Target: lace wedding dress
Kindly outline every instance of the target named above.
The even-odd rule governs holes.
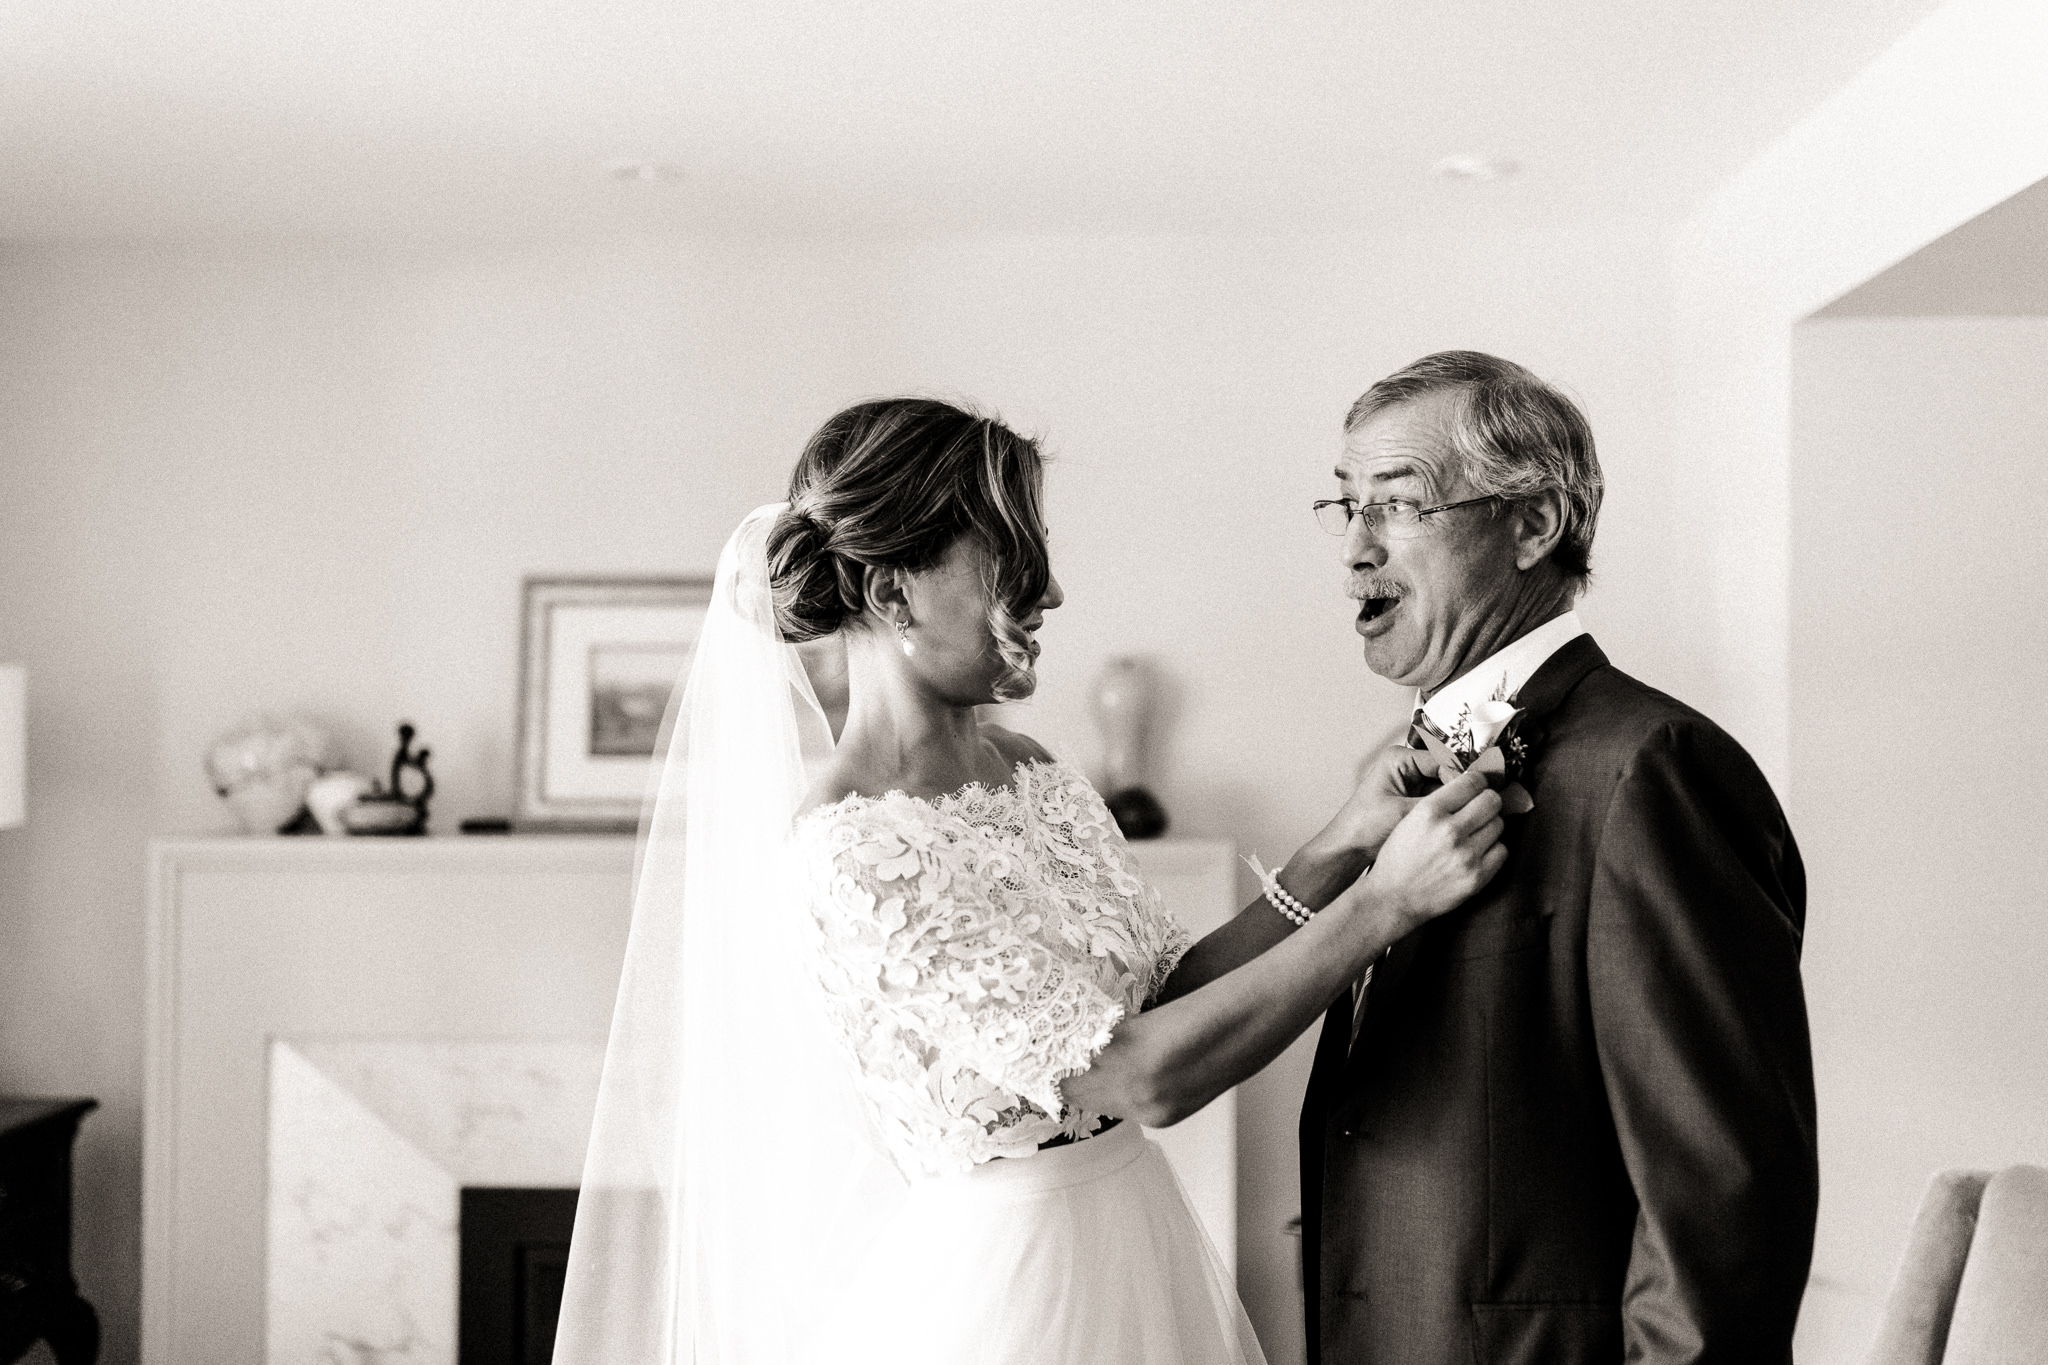
[[[789,849],[809,888],[808,952],[864,1106],[911,1189],[907,1201],[855,1266],[814,1336],[818,1361],[942,1365],[1262,1365],[1263,1357],[1236,1295],[1161,1150],[1135,1125],[1065,1106],[1057,1083],[1087,1068],[1119,1022],[1152,999],[1190,942],[1141,876],[1102,801],[1082,775],[1055,761],[1025,761],[1006,788],[971,787],[930,802],[895,792],[878,799],[853,796],[799,818]]]
[[[1136,1126],[1065,1108],[1058,1081],[1088,1066],[1121,1020],[1145,1006],[1187,945],[1142,878],[1101,801],[1078,774],[1055,762],[1022,763],[1007,788],[967,790],[937,801],[854,798],[798,815],[836,743],[799,652],[778,632],[766,544],[780,505],[750,512],[725,545],[685,686],[676,694],[639,847],[633,915],[580,1191],[554,1365],[1264,1365],[1240,1304],[1161,1152]]]

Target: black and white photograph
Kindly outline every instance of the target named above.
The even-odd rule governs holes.
[[[0,0],[0,1365],[2048,1365],[2048,743],[2029,719],[2048,659],[2048,6],[2043,0],[1045,1],[618,0],[482,7],[457,0]]]

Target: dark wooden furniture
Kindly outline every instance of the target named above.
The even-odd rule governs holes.
[[[79,1294],[71,1269],[71,1150],[81,1118],[97,1105],[93,1100],[35,1100],[0,1098],[0,1362],[17,1362],[39,1340],[46,1341],[60,1365],[95,1365],[101,1331],[95,1311]]]

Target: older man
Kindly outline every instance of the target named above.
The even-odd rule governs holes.
[[[1416,695],[1418,730],[1451,736],[1472,710],[1501,697],[1520,707],[1521,773],[1534,810],[1509,822],[1507,869],[1471,902],[1398,943],[1327,1016],[1300,1124],[1310,1359],[1328,1365],[1536,1362],[1786,1362],[1811,1248],[1817,1193],[1813,1083],[1799,963],[1804,901],[1803,867],[1784,815],[1750,757],[1711,720],[1614,668],[1572,611],[1586,578],[1602,483],[1590,430],[1575,404],[1519,366],[1474,352],[1431,355],[1374,385],[1349,412],[1337,498],[1317,507],[1326,528],[1342,535],[1368,666]]]

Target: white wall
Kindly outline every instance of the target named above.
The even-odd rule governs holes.
[[[1182,833],[1226,836],[1270,859],[1283,857],[1342,799],[1356,756],[1403,715],[1405,699],[1362,669],[1333,541],[1316,531],[1305,504],[1328,491],[1343,409],[1371,380],[1425,351],[1455,344],[1499,351],[1574,389],[1590,409],[1611,484],[1589,617],[1619,663],[1685,696],[1703,673],[1691,628],[1665,610],[1681,567],[1667,556],[1665,261],[1648,230],[1580,225],[1525,226],[1477,215],[1468,230],[1338,239],[1019,239],[850,245],[736,244],[408,256],[124,247],[8,250],[0,256],[0,656],[27,662],[32,686],[32,824],[0,842],[0,1089],[99,1095],[82,1150],[79,1260],[86,1289],[108,1318],[110,1363],[135,1355],[142,839],[228,825],[198,766],[207,740],[262,707],[326,718],[360,766],[382,762],[397,718],[416,722],[441,775],[436,828],[509,803],[519,576],[530,571],[704,572],[744,508],[774,497],[804,435],[845,400],[906,387],[968,394],[1049,438],[1055,554],[1070,599],[1045,631],[1044,689],[1018,719],[1062,751],[1095,760],[1084,687],[1109,653],[1150,654],[1172,684],[1157,787]],[[1279,1365],[1298,1358],[1293,1127],[1308,1052],[1302,1046],[1246,1088],[1241,1126],[1241,1279]]]
[[[140,249],[10,251],[0,257],[0,656],[25,661],[30,673],[30,825],[0,836],[0,1090],[89,1094],[103,1101],[82,1139],[77,1254],[85,1289],[107,1320],[109,1362],[136,1358],[143,838],[230,827],[199,766],[207,740],[259,708],[326,717],[361,767],[383,762],[398,718],[415,720],[443,778],[436,827],[508,802],[519,581],[525,571],[709,571],[725,533],[744,509],[772,496],[804,432],[848,392],[849,274],[822,251],[681,249],[573,257],[350,258]]]
[[[1803,958],[1815,1034],[1824,1184],[1815,1274],[1801,1317],[1798,1356],[1817,1365],[1860,1363],[1918,1190],[1938,1167],[2042,1156],[2040,1115],[2018,1092],[2041,1093],[2038,1018],[2011,972],[2031,960],[2037,982],[2040,940],[2011,895],[2037,865],[2018,847],[2008,860],[1973,838],[1956,845],[1954,817],[1927,815],[1933,804],[1980,776],[1973,762],[1889,741],[1891,729],[1924,737],[1934,698],[1971,692],[1950,670],[1976,656],[2003,686],[2023,680],[2008,651],[1969,655],[1987,621],[1958,570],[1967,561],[1992,590],[2028,571],[2028,537],[1985,535],[1950,521],[1954,444],[1933,413],[1990,443],[1994,418],[2018,409],[1965,375],[1955,395],[1929,390],[1908,356],[1933,359],[1936,333],[1860,334],[1800,320],[2048,175],[2048,9],[2032,0],[1949,0],[1723,187],[1678,233],[1673,252],[1675,355],[1673,465],[1674,544],[1699,578],[1674,604],[1698,624],[1710,673],[1701,697],[1756,754],[1782,793],[1811,865],[1811,929]],[[1932,497],[1953,545],[1880,528],[1872,499]],[[2004,890],[1989,897],[1943,895],[1960,849],[1980,855],[1961,870]],[[1870,675],[1886,643],[1918,653],[1910,679]],[[1931,440],[1904,452],[1860,404]],[[1897,548],[1927,577],[1899,582],[1887,557]],[[1851,430],[1878,440],[1869,465],[1847,446]],[[2032,1148],[2014,1144],[2013,1119],[2033,1122]],[[1989,932],[2008,955],[1969,941],[1969,930]],[[1985,528],[2008,525],[2001,506],[1983,510]],[[1888,789],[1901,781],[1919,786],[1902,803]],[[1845,503],[1821,502],[1831,476]]]
[[[1821,1105],[1822,1203],[1812,1292],[1800,1342],[1803,1365],[1862,1362],[1910,1220],[1930,1175],[1937,1169],[2048,1161],[2048,849],[2041,833],[2040,775],[2048,768],[2048,733],[2031,714],[2048,681],[2048,539],[2040,530],[2048,477],[2048,318],[1812,321],[1794,334],[1791,673],[1792,793],[1813,890],[1805,959]]]
[[[1949,0],[1719,190],[1679,232],[1673,252],[1676,348],[1674,498],[1689,514],[1675,524],[1674,550],[1693,566],[1695,579],[1673,605],[1696,622],[1711,676],[1701,703],[1750,748],[1782,791],[1789,751],[1790,331],[1796,321],[2048,173],[2048,8],[2033,0]]]

